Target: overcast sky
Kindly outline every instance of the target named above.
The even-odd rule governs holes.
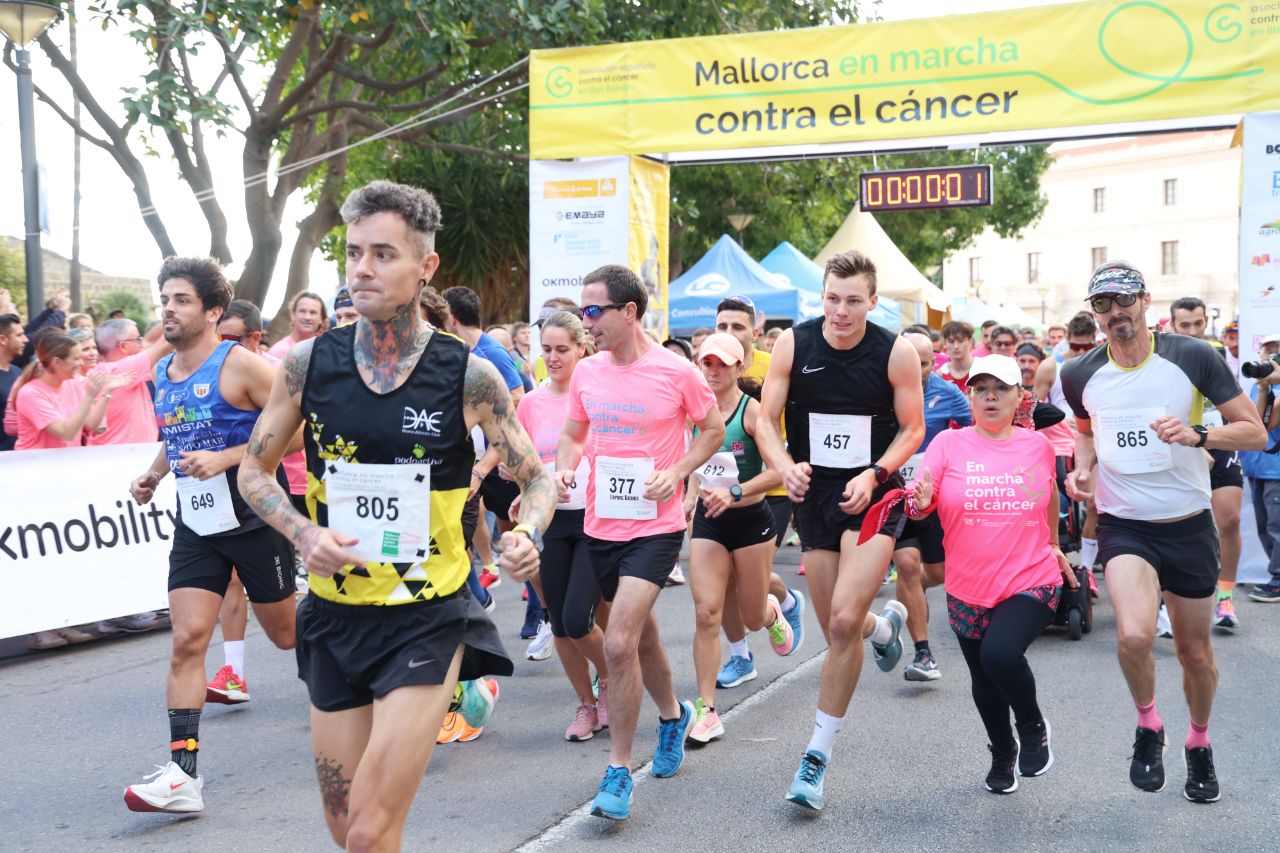
[[[81,260],[86,265],[110,274],[148,278],[154,275],[160,259],[156,245],[143,224],[131,186],[107,153],[85,141],[82,146]],[[72,131],[50,108],[37,101],[37,150],[45,170],[51,232],[43,237],[45,247],[69,257],[71,253],[72,215]],[[138,85],[145,67],[133,42],[114,28],[106,32],[86,16],[78,31],[80,74],[92,82],[102,104],[119,116],[120,87]],[[207,229],[197,206],[169,157],[144,158],[154,199],[179,254],[205,254],[208,249]],[[11,71],[0,70],[0,207],[0,234],[19,236],[23,233],[22,192],[15,80]],[[230,242],[235,258],[241,262],[249,250],[249,235],[243,211],[241,152],[243,140],[234,132],[222,140],[208,140],[219,200],[230,223]],[[1026,0],[882,0],[878,13],[886,20],[935,16],[1048,4]],[[300,193],[295,193],[284,218],[284,245],[265,311],[273,314],[282,298],[289,255],[295,238],[294,224],[307,213]],[[71,96],[37,45],[31,52],[35,84],[55,94],[69,112]],[[336,287],[336,270],[317,255],[312,266],[312,288],[329,295]],[[63,20],[51,33],[65,54],[68,50],[68,24]],[[158,153],[168,151],[162,138],[153,146]],[[239,268],[234,263],[228,270],[233,279]],[[87,114],[83,124],[93,129]]]

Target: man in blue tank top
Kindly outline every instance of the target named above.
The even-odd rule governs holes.
[[[890,562],[899,508],[893,510],[878,534],[859,546],[859,534],[868,509],[889,490],[903,485],[899,470],[918,448],[924,436],[923,395],[918,356],[910,343],[866,320],[876,303],[876,269],[870,259],[853,249],[828,260],[822,291],[824,315],[784,331],[775,344],[757,425],[757,442],[768,466],[783,474],[784,485],[796,506],[795,523],[801,539],[811,600],[830,647],[822,672],[814,732],[786,798],[815,811],[823,806],[823,781],[831,751],[861,671],[864,639],[871,640],[877,664],[885,672],[894,670],[903,650],[899,636],[907,608],[891,600],[879,617],[868,612]],[[784,444],[777,425],[785,410],[788,445]]]
[[[173,640],[167,692],[171,761],[145,783],[127,787],[123,798],[133,811],[184,813],[203,811],[202,778],[196,775],[199,720],[206,693],[205,657],[233,567],[237,570],[265,633],[282,650],[294,646],[293,551],[287,539],[269,527],[244,503],[236,484],[236,473],[254,424],[269,396],[275,372],[265,360],[230,342],[218,340],[217,325],[233,294],[216,261],[196,258],[168,258],[159,273],[165,339],[175,350],[156,365],[155,413],[163,446],[149,470],[131,483],[130,491],[137,504],[149,503],[160,480],[172,471],[178,483],[178,513],[170,559],[168,587]]]

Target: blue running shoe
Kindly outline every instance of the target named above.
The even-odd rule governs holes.
[[[754,656],[749,653],[745,658],[735,655],[722,667],[717,676],[717,687],[724,689],[735,687],[758,677],[758,673],[754,665]]]
[[[884,672],[890,672],[895,668],[901,658],[903,651],[901,636],[901,630],[905,622],[907,612],[905,606],[896,600],[889,600],[880,615],[888,621],[893,629],[890,640],[884,645],[872,643],[873,657],[877,666]]]
[[[687,701],[681,701],[681,715],[679,719],[670,721],[660,720],[657,730],[658,743],[655,749],[652,768],[652,776],[660,778],[673,777],[681,768],[685,755],[684,742],[695,717],[693,706]]]
[[[607,768],[598,792],[592,803],[591,814],[613,820],[626,820],[629,816],[632,794],[634,786],[630,772],[627,768],[610,765]]]
[[[808,750],[802,758],[798,769],[789,789],[786,800],[816,811],[822,809],[824,800],[823,787],[827,762],[827,757],[817,750]]]
[[[803,617],[806,601],[802,593],[796,589],[788,588],[788,590],[797,602],[792,609],[783,611],[783,616],[790,625],[792,629],[794,639],[792,647],[788,655],[793,655],[801,646],[804,634],[803,623]]]
[[[458,699],[458,710],[467,724],[474,728],[482,728],[488,723],[500,692],[498,681],[488,678],[481,678],[460,683],[462,688],[461,695]]]

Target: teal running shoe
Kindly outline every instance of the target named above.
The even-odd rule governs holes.
[[[658,741],[654,754],[652,769],[652,776],[659,778],[665,778],[673,776],[681,769],[685,755],[684,742],[695,717],[694,708],[688,701],[681,701],[681,716],[676,720],[668,721],[660,719],[657,730]]]
[[[722,689],[735,687],[758,677],[758,673],[754,665],[754,656],[749,652],[746,658],[734,655],[726,662],[717,675],[717,686]]]
[[[794,639],[793,645],[788,655],[792,655],[801,647],[804,635],[803,619],[806,603],[804,595],[798,589],[787,588],[796,601],[795,606],[789,610],[783,610],[783,616],[791,626]]]
[[[889,672],[895,669],[903,653],[903,647],[901,639],[901,631],[906,619],[907,612],[905,606],[895,600],[889,600],[879,616],[888,620],[892,628],[892,634],[890,640],[883,645],[872,642],[873,657],[877,666],[884,672]]]
[[[458,710],[467,724],[474,728],[482,728],[488,723],[499,694],[498,682],[494,679],[483,678],[461,682],[462,692],[458,704]]]
[[[598,792],[592,803],[591,815],[619,821],[628,819],[634,784],[630,773],[627,768],[610,765],[606,770]]]
[[[827,764],[827,757],[817,750],[808,750],[804,755],[786,796],[787,800],[809,809],[817,811],[822,809],[824,800],[823,786]]]

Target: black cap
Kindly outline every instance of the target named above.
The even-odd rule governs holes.
[[[1139,294],[1145,292],[1145,279],[1137,269],[1121,261],[1106,262],[1096,269],[1090,279],[1086,301],[1096,296],[1110,294]]]
[[[349,290],[346,286],[342,286],[335,295],[333,307],[335,311],[340,308],[353,307],[353,304]]]

